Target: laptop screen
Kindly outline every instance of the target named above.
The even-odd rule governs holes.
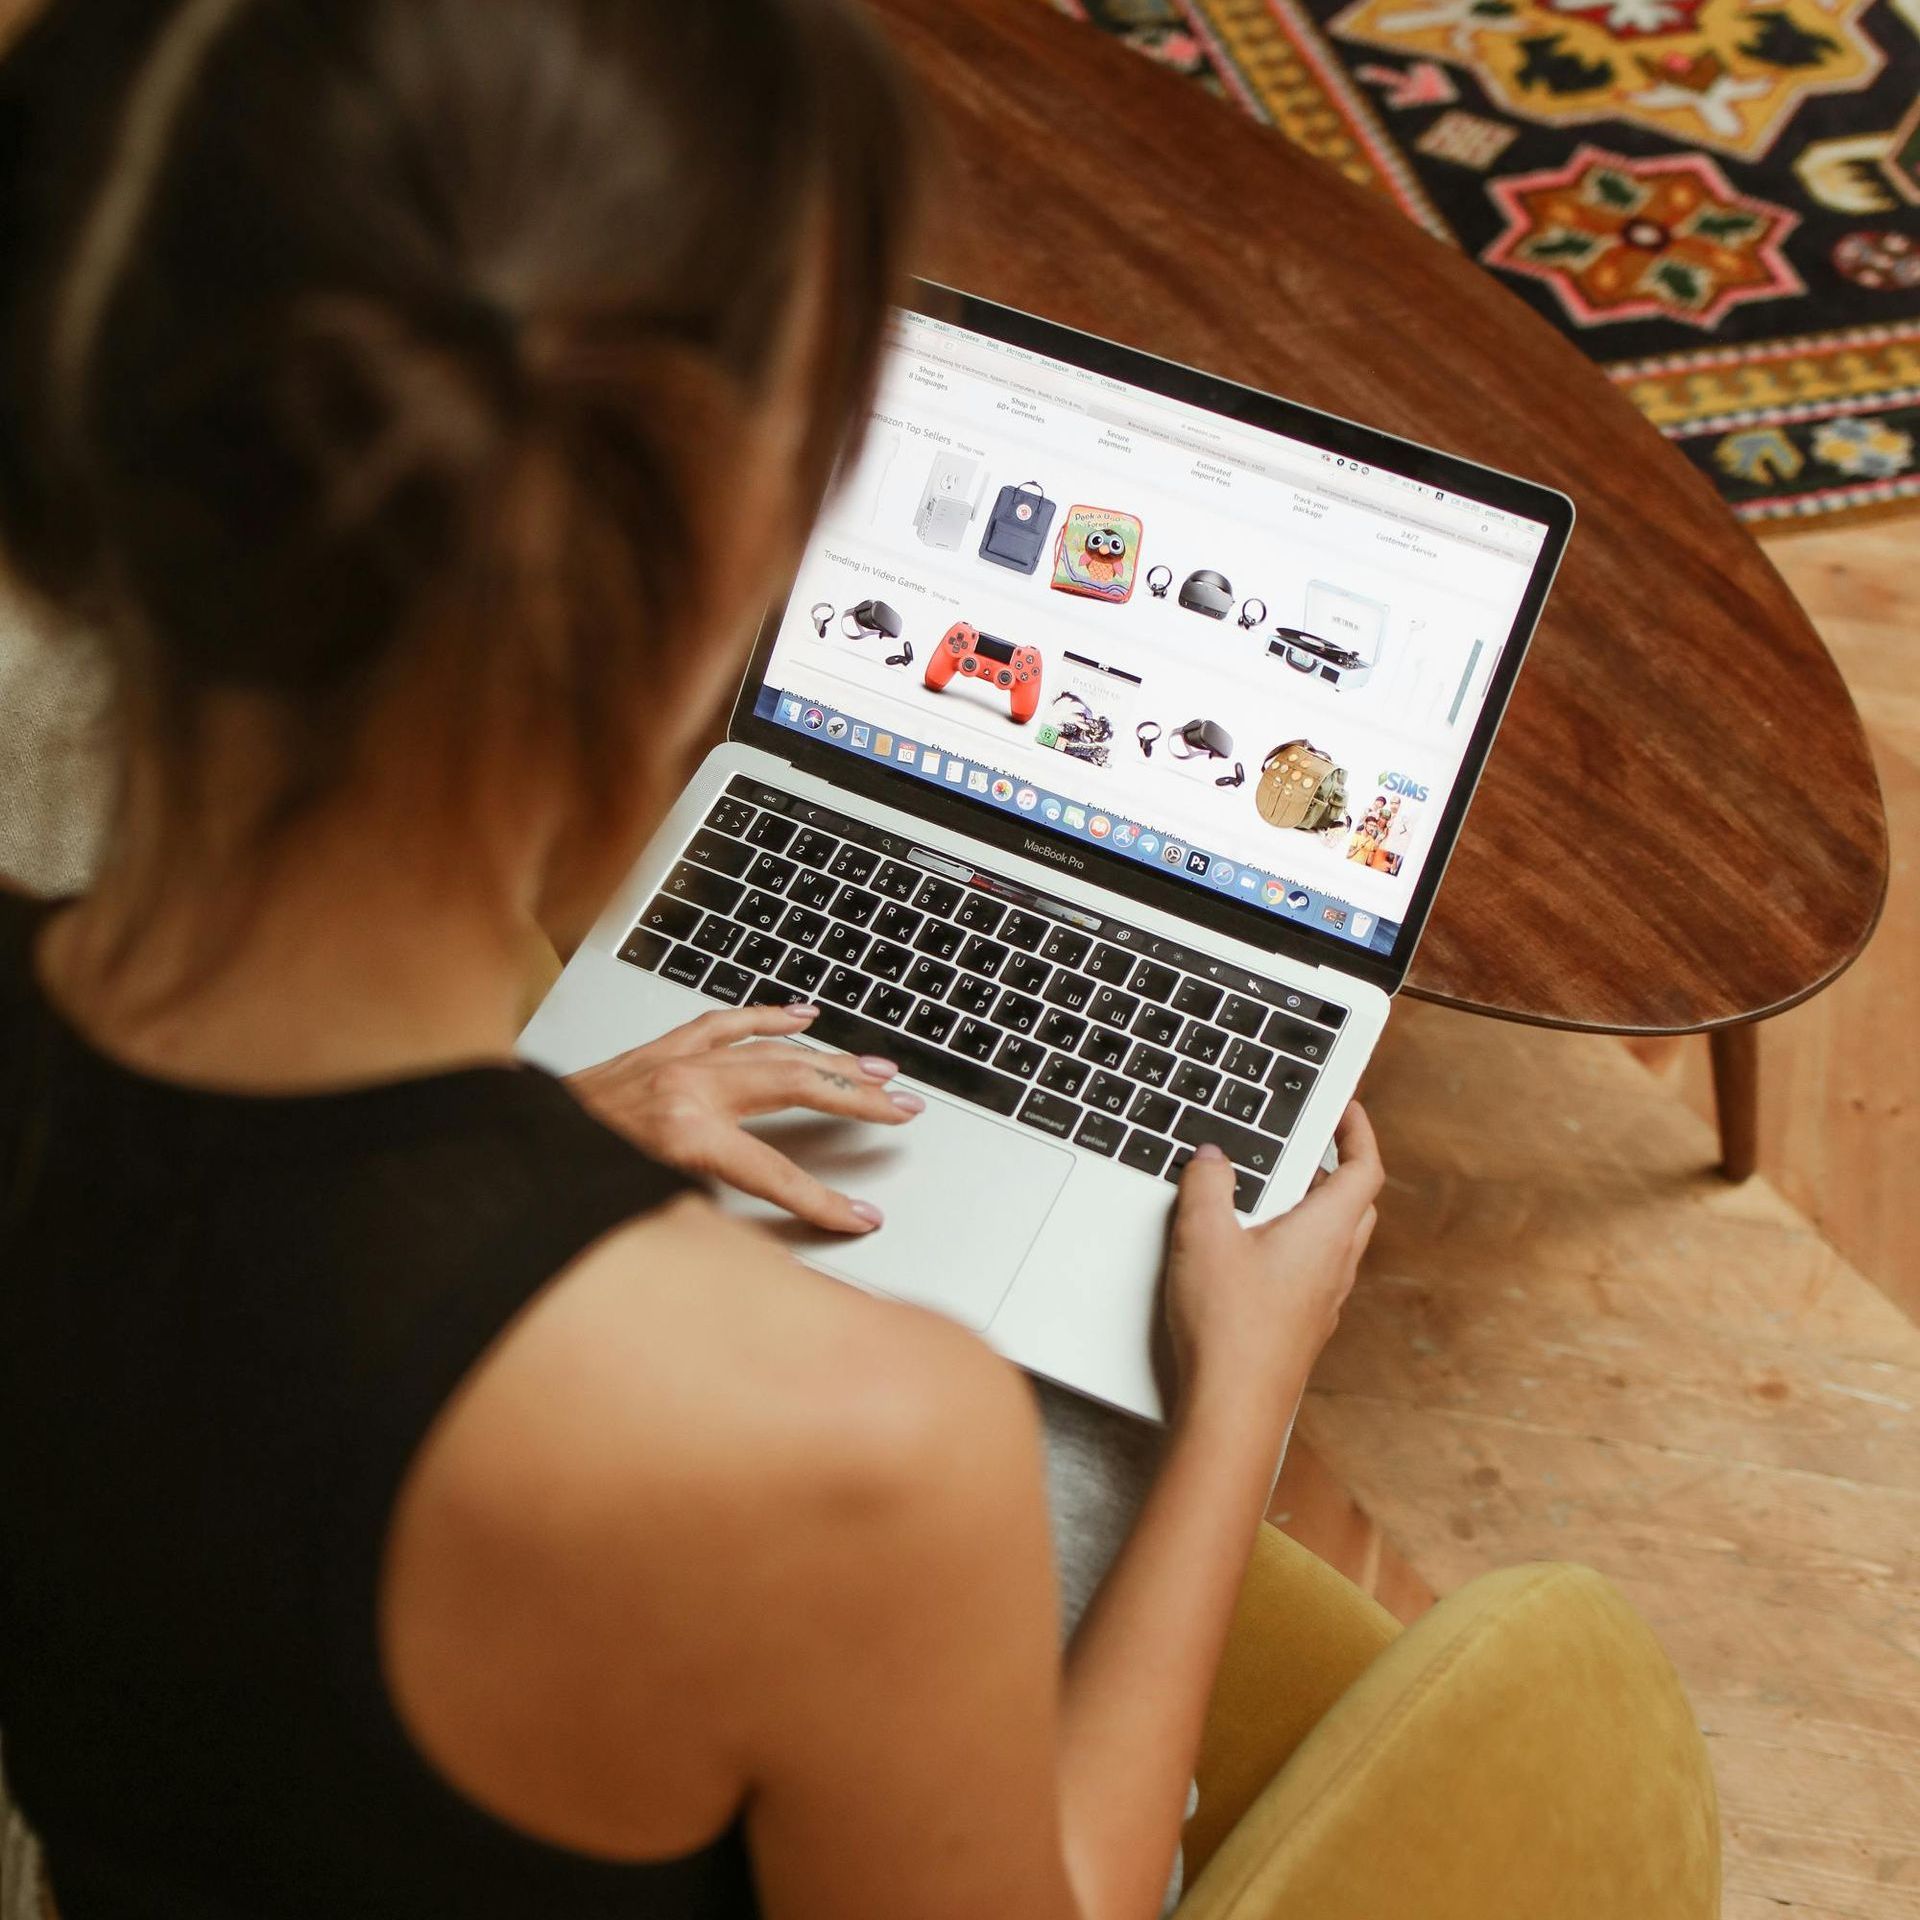
[[[1009,315],[1074,359],[1023,344],[1022,334],[904,310],[892,322],[867,440],[830,497],[761,654],[751,713],[892,776],[1008,816],[1041,842],[1078,844],[1328,940],[1396,959],[1424,871],[1442,862],[1486,744],[1543,591],[1550,525],[1485,497],[1537,491],[1399,442],[1094,342]],[[1229,410],[1175,396],[1183,381],[1229,398]],[[1249,420],[1263,410],[1299,432]],[[967,302],[964,319],[1004,314]]]

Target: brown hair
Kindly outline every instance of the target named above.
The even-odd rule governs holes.
[[[229,688],[271,695],[285,719],[286,816],[336,783],[391,671],[439,634],[450,699],[509,698],[568,753],[590,803],[610,795],[634,704],[697,636],[700,580],[723,552],[728,449],[754,415],[803,291],[819,302],[806,439],[791,493],[797,521],[815,508],[869,387],[908,219],[912,116],[893,66],[867,25],[836,0],[52,0],[0,68],[0,545],[23,584],[110,643],[130,722],[187,789],[197,719],[208,695]]]

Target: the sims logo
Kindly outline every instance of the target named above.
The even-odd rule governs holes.
[[[1394,771],[1384,771],[1377,776],[1377,783],[1381,789],[1387,792],[1401,795],[1413,801],[1425,802],[1429,796],[1428,786],[1416,782],[1410,777]]]

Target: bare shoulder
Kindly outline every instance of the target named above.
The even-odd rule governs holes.
[[[692,1847],[723,1825],[752,1779],[772,1704],[895,1586],[888,1568],[926,1569],[971,1550],[1040,1496],[1033,1404],[1018,1374],[959,1326],[821,1277],[702,1199],[687,1198],[611,1234],[544,1291],[464,1385],[421,1450],[393,1519],[383,1600],[383,1639],[394,1700],[419,1745],[455,1784],[511,1821],[561,1843],[634,1858]]]

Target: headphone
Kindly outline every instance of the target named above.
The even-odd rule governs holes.
[[[1139,723],[1136,727],[1136,736],[1143,755],[1150,759],[1155,744],[1161,739],[1163,732],[1161,724],[1156,721],[1148,720]]]
[[[1242,605],[1238,618],[1239,625],[1244,629],[1250,630],[1264,623],[1268,610],[1265,602],[1255,597],[1249,597]]]
[[[1172,570],[1163,563],[1148,570],[1146,578],[1150,593],[1155,599],[1165,599],[1171,588],[1173,579]]]

